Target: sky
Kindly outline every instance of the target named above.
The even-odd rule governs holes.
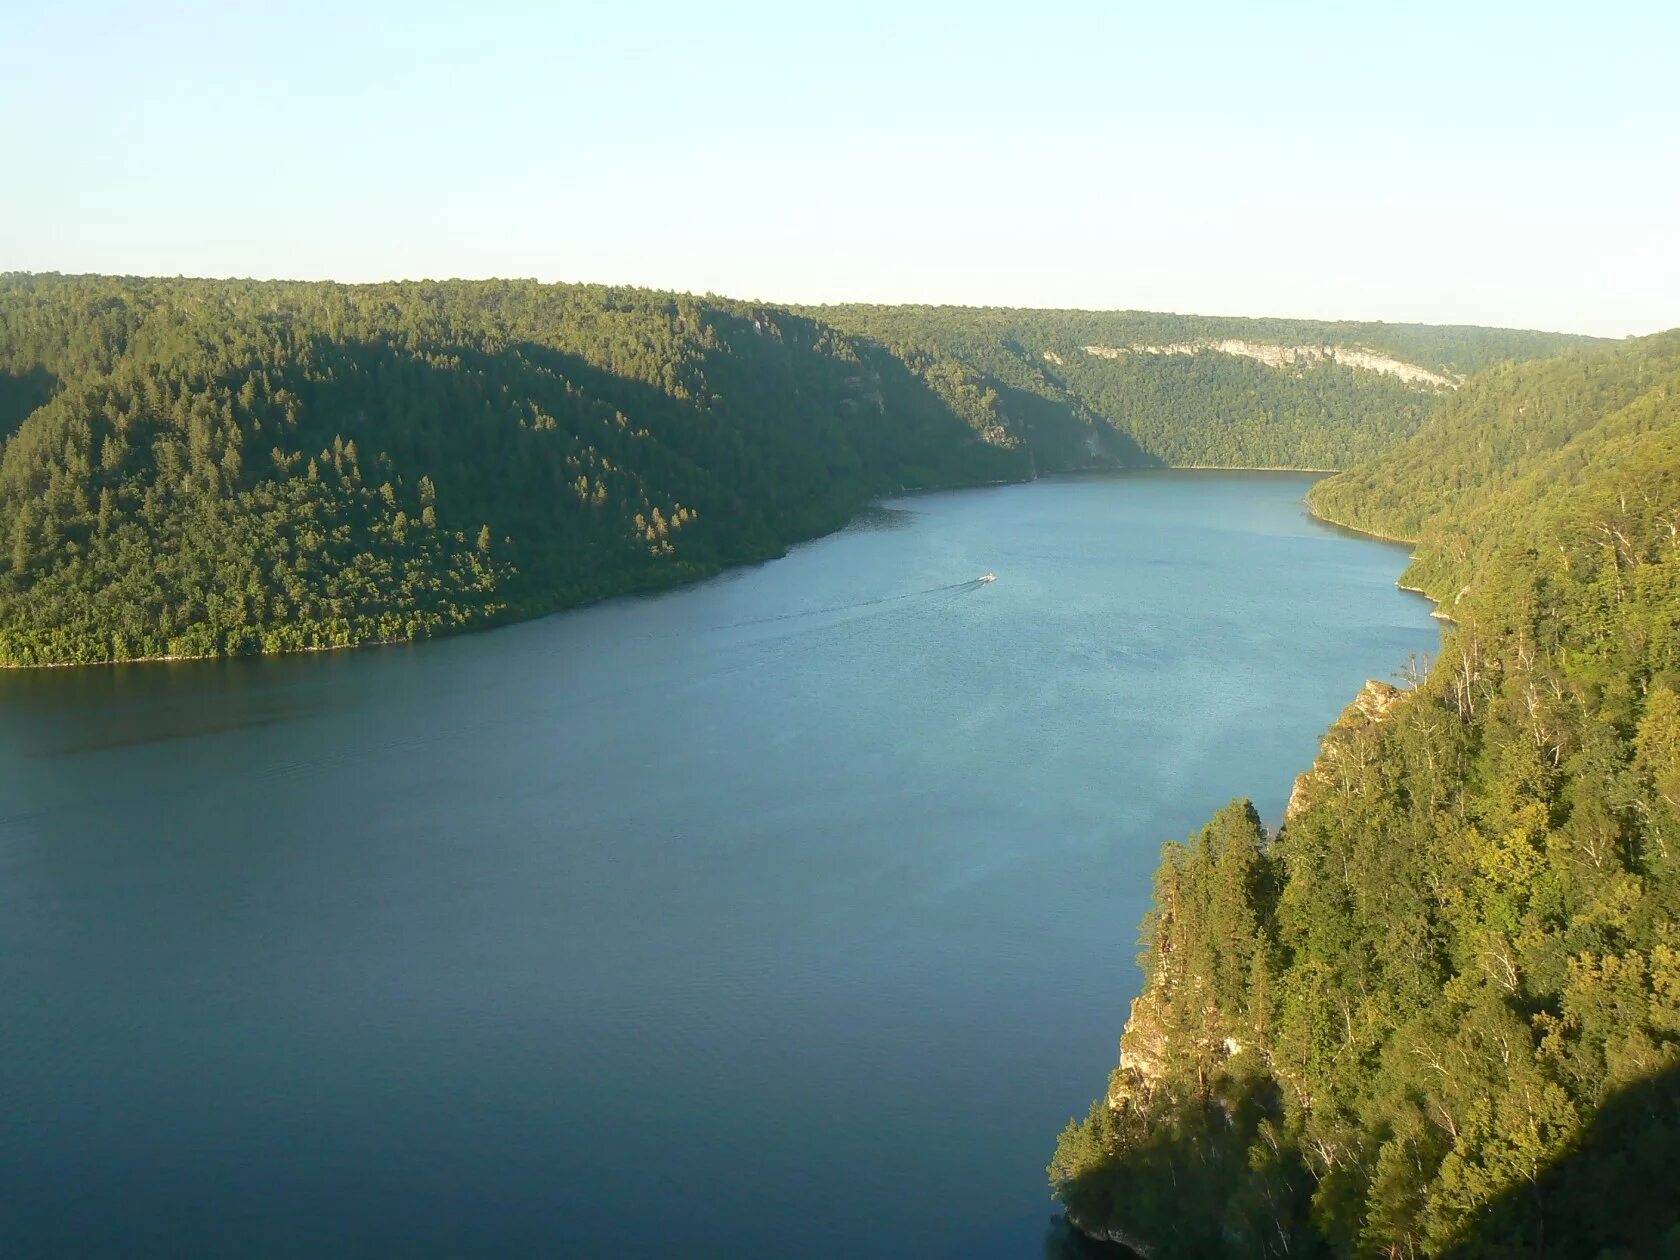
[[[929,302],[1493,324],[1623,336],[1680,325],[1680,5],[1651,3],[1265,4],[1239,3],[894,4],[492,3],[105,4],[0,0],[0,270],[379,280],[503,276],[622,283],[786,302]]]

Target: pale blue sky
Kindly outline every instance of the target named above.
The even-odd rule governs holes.
[[[0,269],[369,279],[493,275],[632,283],[778,300],[937,301],[1494,323],[1624,335],[1680,324],[1680,17],[1673,3],[1247,4],[481,4],[99,4],[1,0]]]

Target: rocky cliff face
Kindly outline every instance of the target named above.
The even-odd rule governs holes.
[[[1239,951],[1234,934],[1266,930],[1231,910],[1230,894],[1256,885],[1253,873],[1225,856],[1244,852],[1229,839],[1232,806],[1175,857],[1163,858],[1169,876],[1158,887],[1146,988],[1132,1004],[1121,1040],[1120,1060],[1085,1132],[1111,1151],[1129,1151],[1134,1162],[1120,1199],[1095,1200],[1064,1192],[1069,1223],[1089,1236],[1122,1244],[1142,1256],[1168,1247],[1160,1202],[1178,1184],[1169,1157],[1149,1150],[1153,1134],[1174,1132],[1188,1162],[1177,1171],[1200,1177],[1232,1176],[1232,1158],[1244,1159],[1241,1142],[1224,1149],[1257,1080],[1262,1091],[1293,1090],[1292,1074],[1273,1060],[1269,1046],[1272,1005],[1255,995],[1266,987],[1263,951],[1247,974],[1249,998],[1235,1002],[1220,975],[1221,959]],[[1285,819],[1296,817],[1374,753],[1379,728],[1409,693],[1372,679],[1328,730],[1315,763],[1295,784]],[[1186,1117],[1202,1116],[1200,1136],[1187,1136]],[[1218,840],[1223,817],[1227,839]],[[1182,1236],[1170,1245],[1183,1251]],[[1223,1175],[1210,1170],[1223,1162]],[[1260,822],[1248,806],[1254,828]]]
[[[1336,781],[1343,764],[1368,754],[1369,739],[1364,738],[1406,694],[1401,688],[1376,680],[1368,680],[1358,695],[1328,730],[1321,743],[1321,751],[1313,766],[1296,779],[1284,816],[1285,824],[1306,809],[1320,790]]]
[[[1091,345],[1083,347],[1086,353],[1097,357],[1114,359],[1132,354],[1155,355],[1189,355],[1212,352],[1248,358],[1275,368],[1333,363],[1394,376],[1411,384],[1443,388],[1456,388],[1458,381],[1421,367],[1361,348],[1332,345],[1289,345],[1260,343],[1237,339],[1223,339],[1118,347]]]

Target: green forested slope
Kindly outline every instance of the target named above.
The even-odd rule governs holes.
[[[1341,467],[1377,454],[1416,431],[1445,391],[1376,372],[1330,363],[1282,368],[1223,353],[1094,355],[1086,347],[1156,346],[1236,339],[1263,345],[1361,348],[1452,378],[1501,362],[1554,354],[1594,339],[1556,334],[1485,328],[1188,316],[1134,312],[1095,312],[952,307],[847,305],[804,308],[809,315],[884,346],[926,375],[933,388],[963,406],[950,384],[961,380],[996,399],[994,409],[1020,414],[1038,458],[1048,467],[1076,466],[1106,454],[1126,461],[1190,465]]]
[[[1477,377],[1444,404],[1418,438],[1379,461],[1356,467],[1314,488],[1310,501],[1320,516],[1369,531],[1422,542],[1406,581],[1453,605],[1478,566],[1502,567],[1505,547],[1530,542],[1514,525],[1550,512],[1561,500],[1584,501],[1583,488],[1602,476],[1617,477],[1646,460],[1659,458],[1680,374],[1680,330],[1593,351],[1568,353],[1544,364],[1506,365]],[[1600,522],[1577,527],[1601,531],[1611,525]]]
[[[904,485],[958,484],[1025,476],[1028,462],[1005,434],[985,442],[899,364],[802,317],[747,305],[633,291],[498,282],[369,286],[11,277],[0,281],[0,356],[13,431],[0,458],[0,661],[22,663],[285,649],[422,635],[710,572],[725,563],[775,554],[791,540],[837,526],[869,495]]]
[[[1312,503],[1341,520],[1420,540],[1414,574],[1458,619],[1426,681],[1403,696],[1373,691],[1335,727],[1279,834],[1268,836],[1245,803],[1230,807],[1187,845],[1167,847],[1145,936],[1144,981],[1107,1094],[1059,1143],[1051,1179],[1078,1223],[1152,1244],[1160,1256],[1660,1255],[1680,1250],[1680,1212],[1671,1163],[1680,1143],[1680,361],[1680,333],[1489,372],[1473,381],[1407,446],[1319,486]]]
[[[896,489],[1019,479],[1049,470],[1162,463],[1345,466],[1410,434],[1448,392],[1337,364],[1281,369],[1220,354],[1087,356],[1083,343],[1223,335],[1354,342],[1453,372],[1485,361],[1555,350],[1579,339],[1502,331],[935,308],[833,308],[819,316],[752,304],[634,290],[499,281],[370,285],[5,275],[0,288],[0,665],[297,649],[431,635],[705,574],[839,525],[869,496]]]

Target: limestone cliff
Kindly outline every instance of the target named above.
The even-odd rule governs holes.
[[[1370,754],[1368,734],[1406,694],[1401,688],[1376,680],[1368,680],[1356,698],[1344,711],[1326,733],[1321,743],[1321,751],[1313,766],[1295,780],[1284,818],[1285,824],[1308,808],[1317,794],[1337,781],[1344,766]]]
[[[1411,384],[1443,388],[1456,388],[1458,381],[1425,368],[1362,348],[1336,345],[1292,345],[1263,343],[1237,339],[1203,340],[1154,345],[1144,344],[1119,347],[1088,345],[1083,347],[1086,353],[1096,357],[1114,359],[1133,354],[1150,355],[1191,355],[1213,352],[1252,359],[1268,366],[1278,368],[1333,363],[1394,376]]]
[[[1156,906],[1146,929],[1145,990],[1133,1001],[1120,1043],[1120,1061],[1083,1129],[1064,1135],[1069,1175],[1060,1188],[1070,1224],[1092,1237],[1117,1242],[1146,1257],[1154,1248],[1183,1255],[1186,1240],[1170,1208],[1181,1174],[1202,1185],[1242,1185],[1257,1115],[1275,1114],[1282,1095],[1300,1092],[1299,1072],[1272,1057],[1274,998],[1268,995],[1273,954],[1264,869],[1270,844],[1250,803],[1238,801],[1183,846],[1168,846],[1157,881]],[[1285,824],[1374,756],[1380,727],[1408,692],[1372,679],[1329,729],[1313,766],[1296,781]],[[1080,1181],[1080,1171],[1122,1157],[1133,1169],[1125,1179],[1108,1181],[1109,1194],[1090,1193]],[[1242,963],[1233,977],[1229,963],[1236,957]]]

